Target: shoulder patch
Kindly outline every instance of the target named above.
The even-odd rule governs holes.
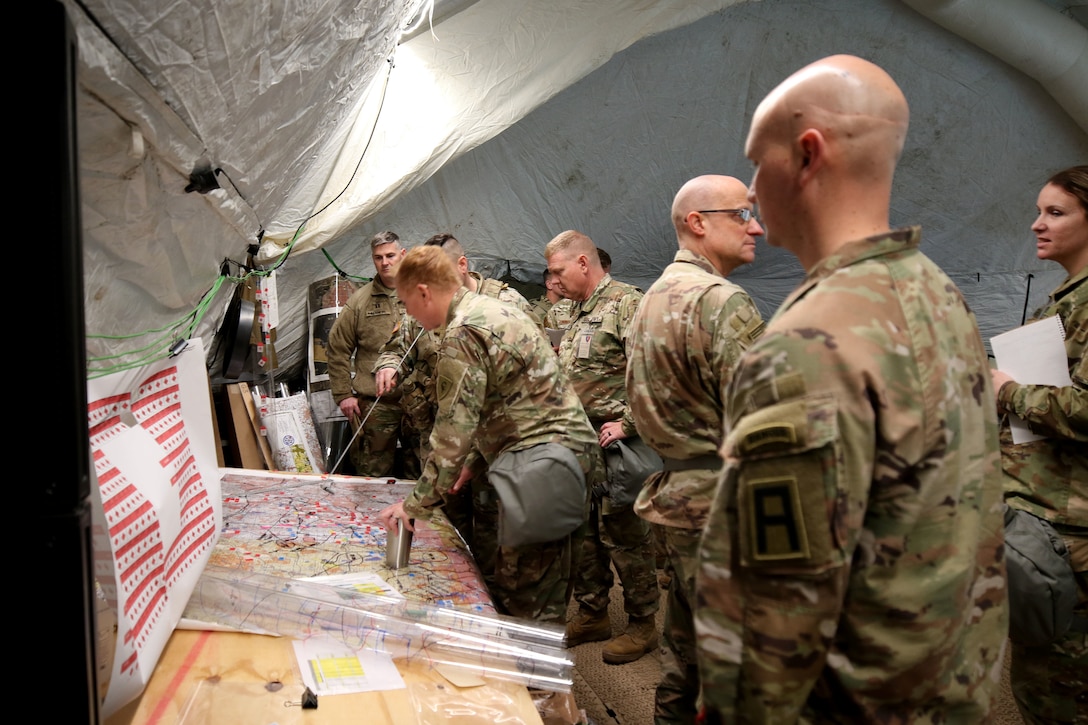
[[[836,424],[837,404],[833,397],[814,396],[771,405],[740,418],[729,433],[723,453],[735,460],[738,543],[742,563],[769,573],[823,573],[844,563],[843,546],[848,537],[839,516],[838,503],[845,492],[840,480],[839,432]]]
[[[445,375],[439,374],[436,379],[436,398],[440,403],[451,396],[456,387],[456,381]]]
[[[773,422],[746,430],[743,437],[737,445],[741,453],[750,454],[762,447],[770,445],[779,446],[791,446],[797,443],[798,439],[797,432],[794,425],[789,422]]]
[[[778,561],[794,559],[802,560],[810,558],[810,549],[796,479],[791,476],[749,482],[749,489],[747,514],[751,539],[749,552],[754,561]]]
[[[456,394],[468,369],[464,361],[460,360],[455,351],[446,350],[437,360],[434,380],[436,401],[441,405]]]

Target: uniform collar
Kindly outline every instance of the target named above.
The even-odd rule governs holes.
[[[395,289],[387,286],[382,282],[381,277],[376,274],[372,281],[375,291],[384,293],[390,295],[395,295]]]
[[[787,298],[780,309],[785,309],[806,294],[809,289],[839,270],[869,259],[918,248],[921,240],[921,227],[916,225],[897,229],[884,233],[846,243],[837,250],[820,261],[808,272],[802,282]]]
[[[447,313],[446,322],[442,329],[445,329],[453,318],[459,305],[466,295],[470,294],[471,292],[468,288],[462,285],[455,293],[452,299]]]
[[[1086,266],[1077,273],[1066,278],[1055,290],[1052,295],[1052,298],[1057,301],[1078,287],[1088,279],[1088,266]]]
[[[609,273],[605,273],[604,277],[600,281],[588,298],[580,304],[581,311],[585,313],[591,313],[597,304],[604,289],[611,283],[612,279]]]
[[[674,262],[683,263],[688,263],[696,266],[708,273],[716,276],[723,277],[717,270],[707,257],[690,250],[686,249],[679,249],[674,256]]]

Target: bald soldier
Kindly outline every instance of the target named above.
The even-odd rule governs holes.
[[[679,248],[670,264],[646,292],[631,325],[626,381],[628,402],[640,436],[663,458],[664,470],[649,477],[635,503],[635,512],[663,532],[669,582],[665,605],[661,675],[655,694],[655,723],[693,723],[699,689],[693,625],[694,583],[699,541],[722,462],[717,450],[722,442],[724,391],[740,356],[762,332],[763,321],[751,298],[741,287],[725,279],[735,268],[754,261],[756,238],[764,233],[747,198],[746,184],[730,176],[706,175],[688,180],[675,195],[671,215]]]
[[[758,203],[769,243],[794,253],[807,273],[741,360],[728,389],[723,469],[700,548],[695,621],[704,711],[708,723],[878,722],[883,723],[987,723],[999,684],[1007,632],[1007,614],[997,424],[987,357],[974,316],[951,280],[919,250],[921,228],[889,228],[892,181],[908,128],[908,104],[897,84],[880,68],[858,57],[838,55],[815,62],[789,77],[758,104],[745,145],[755,169],[748,200]]]
[[[574,391],[535,320],[515,307],[469,290],[446,253],[438,246],[424,246],[409,250],[398,272],[397,291],[409,314],[428,330],[446,329],[439,343],[435,375],[438,406],[422,474],[407,499],[381,510],[379,520],[389,530],[400,518],[411,531],[410,518],[430,518],[432,509],[503,455],[546,453],[557,461],[546,477],[552,497],[567,496],[567,509],[577,511],[577,526],[583,526],[588,505],[586,479],[595,480],[604,462],[596,436]],[[488,586],[499,610],[509,615],[557,624],[565,621],[570,588],[574,526],[565,535],[524,545],[499,546],[494,575]],[[576,491],[559,484],[576,467],[580,483]],[[568,467],[553,453],[557,450],[572,462]],[[525,479],[517,484],[542,485],[540,481]],[[506,509],[498,511],[500,532]]]

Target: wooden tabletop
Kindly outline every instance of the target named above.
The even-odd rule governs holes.
[[[223,631],[204,631],[175,629],[143,694],[110,717],[105,725],[183,724],[224,725],[368,723],[373,725],[415,723],[485,723],[504,722],[533,724],[542,722],[526,686],[493,680],[481,687],[457,687],[428,666],[398,660],[394,661],[407,688],[318,697],[318,709],[304,709],[300,704],[305,691],[290,639]]]
[[[289,638],[230,632],[174,630],[151,679],[141,696],[106,720],[106,725],[196,724],[209,725],[253,725],[303,723],[316,725],[356,723],[402,725],[406,723],[455,723],[510,722],[532,724],[543,723],[526,686],[493,680],[480,687],[457,687],[431,668],[402,660],[394,661],[407,687],[403,689],[319,696],[316,709],[301,708],[305,688]]]

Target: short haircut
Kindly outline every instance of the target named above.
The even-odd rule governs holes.
[[[545,256],[547,260],[558,253],[564,253],[578,255],[584,254],[588,257],[592,255],[596,257],[596,247],[590,238],[583,233],[573,230],[567,230],[554,237],[545,247]]]
[[[398,235],[391,231],[387,230],[378,233],[373,236],[370,241],[370,245],[372,250],[376,249],[378,246],[390,243],[395,243],[400,245],[400,239]]]
[[[452,264],[444,250],[437,246],[428,246],[424,245],[409,250],[399,266],[396,281],[397,288],[406,288],[419,284],[426,284],[436,289],[445,291],[454,290],[462,286],[462,279],[456,267]]]
[[[597,251],[602,268],[607,269],[611,268],[612,260],[608,252],[598,247]]]
[[[446,232],[433,235],[425,241],[424,246],[434,246],[442,248],[449,257],[452,262],[456,265],[461,257],[465,255],[463,248],[459,241],[451,234]]]

